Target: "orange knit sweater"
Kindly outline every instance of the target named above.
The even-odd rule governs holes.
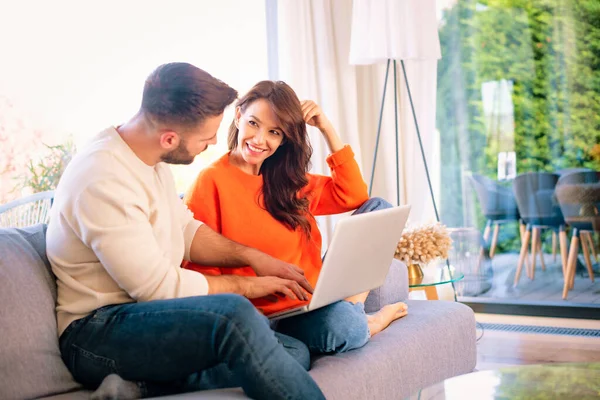
[[[260,195],[263,182],[262,176],[250,175],[229,163],[229,152],[202,171],[186,194],[185,201],[195,217],[226,237],[237,242],[260,250],[274,257],[301,267],[310,283],[314,288],[322,265],[321,256],[322,238],[314,218],[309,218],[311,226],[311,237],[308,241],[300,229],[292,230],[271,216],[265,209]],[[368,192],[351,148],[347,146],[326,158],[331,171],[331,177],[319,175],[308,174],[309,183],[303,190],[309,200],[309,211],[313,216],[334,214],[345,212],[358,208],[368,199]],[[229,268],[207,267],[184,261],[183,267],[210,275],[233,274],[247,276],[257,276],[251,267]],[[252,301],[265,315],[296,306],[305,302],[283,298],[274,303],[265,299],[256,299]]]

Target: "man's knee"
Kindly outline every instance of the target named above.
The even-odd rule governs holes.
[[[253,304],[249,300],[242,296],[228,294],[223,297],[222,301],[228,303],[221,316],[227,323],[226,325],[232,326],[233,325],[237,327],[236,331],[244,336],[260,337],[271,336],[274,334],[269,325],[267,318],[259,312]]]
[[[186,311],[197,311],[199,318],[197,319],[198,323],[203,324],[208,323],[207,317],[214,324],[225,326],[232,322],[241,326],[248,325],[265,324],[264,317],[260,315],[252,303],[245,297],[235,294],[218,294],[214,295],[192,297],[179,299],[179,307]]]
[[[253,304],[246,298],[240,295],[234,294],[218,294],[220,295],[215,295],[219,301],[223,303],[223,316],[229,319],[237,321],[239,320],[258,319],[263,318],[258,312]]]

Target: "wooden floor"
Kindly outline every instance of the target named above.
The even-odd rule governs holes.
[[[483,333],[478,329],[477,356],[476,371],[485,371],[526,365],[560,363],[579,363],[600,362],[600,338],[564,335],[536,334],[525,334],[487,329]],[[514,398],[525,399],[533,398],[582,399],[577,395],[568,395],[573,392],[559,383],[550,381],[551,387],[555,390],[562,388],[567,395],[549,395],[527,396],[539,388],[539,382],[520,382],[519,391],[523,390],[518,397],[510,396],[518,392],[497,391],[497,387],[500,382],[496,374],[487,374],[469,374],[445,381],[440,385],[436,385],[424,389],[409,397],[410,400],[471,399],[510,399]],[[476,320],[481,323],[496,324],[532,325],[536,326],[593,329],[600,329],[600,321],[513,316],[507,315],[475,314]],[[511,378],[504,382],[511,386]],[[584,398],[596,398],[593,394]],[[580,385],[582,381],[573,381]]]
[[[481,339],[477,342],[478,356],[476,369],[481,370],[486,370],[519,365],[553,363],[582,362],[600,362],[600,338],[544,334],[529,334],[489,330],[484,330]],[[476,314],[476,321],[484,323],[496,323],[592,329],[600,329],[600,321],[530,317],[509,316],[484,314]],[[481,329],[477,330],[478,337],[482,334]]]
[[[523,272],[516,288],[513,287],[518,259],[518,254],[498,254],[492,260],[487,261],[487,286],[482,286],[483,293],[469,294],[465,292],[466,296],[529,302],[562,302],[563,282],[563,275],[559,256],[555,262],[551,254],[544,254],[546,270],[542,271],[538,257],[536,264],[535,280],[530,280]],[[581,271],[576,274],[574,288],[569,292],[567,302],[575,304],[600,304],[600,267],[598,263],[594,263],[594,269],[596,277],[594,284],[589,278],[587,271]],[[467,274],[464,285],[473,285],[468,283],[468,279],[474,277]],[[457,284],[457,295],[461,295],[461,286]],[[483,271],[480,275],[480,279],[484,278]],[[463,287],[468,290],[467,286]]]

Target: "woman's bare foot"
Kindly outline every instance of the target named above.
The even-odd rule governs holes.
[[[376,313],[371,315],[367,315],[367,321],[371,336],[373,336],[387,328],[391,322],[402,317],[406,316],[408,312],[408,308],[406,304],[402,302],[391,304],[385,306]]]

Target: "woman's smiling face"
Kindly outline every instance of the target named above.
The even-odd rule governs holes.
[[[280,127],[280,123],[269,102],[264,99],[257,99],[246,107],[243,112],[239,107],[236,110],[235,122],[239,130],[236,150],[252,173],[257,175],[263,162],[269,157],[273,155],[283,142],[284,138],[284,132]]]

